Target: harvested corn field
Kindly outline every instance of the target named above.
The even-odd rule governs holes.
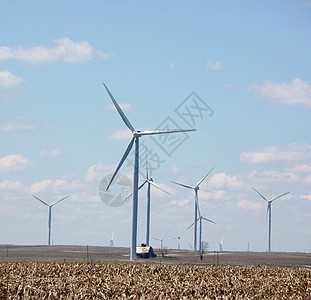
[[[246,266],[201,266],[189,265],[130,263],[94,263],[88,264],[84,263],[30,262],[8,262],[0,264],[0,299],[113,299],[117,298],[150,299],[232,299],[283,299],[311,299],[311,270],[306,268],[289,268]]]

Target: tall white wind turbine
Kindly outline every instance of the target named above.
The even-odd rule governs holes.
[[[50,246],[51,242],[50,244],[51,236],[51,221],[52,223],[51,216],[51,210],[54,205],[55,207],[55,205],[69,197],[70,196],[67,196],[55,202],[50,205],[45,202],[34,195],[32,195],[33,197],[42,203],[49,208],[48,221],[48,245]]]
[[[260,193],[254,188],[252,187],[253,190],[267,202],[267,212],[269,220],[268,234],[268,250],[270,253],[271,249],[271,210],[272,202],[290,193],[288,192],[287,192],[269,200],[268,200]]]
[[[194,209],[194,233],[193,248],[195,252],[197,249],[197,222],[198,216],[197,218],[198,210],[198,194],[199,186],[203,181],[211,172],[215,167],[213,167],[195,186],[192,186],[176,182],[172,181],[170,182],[172,182],[183,187],[194,190],[195,194]]]
[[[147,136],[151,135],[173,133],[180,132],[195,131],[195,129],[189,129],[185,130],[181,129],[165,130],[153,130],[143,131],[135,130],[118,104],[111,93],[106,85],[104,84],[106,90],[114,105],[126,126],[130,129],[132,133],[132,137],[111,179],[106,189],[106,191],[108,190],[119,170],[129,154],[134,144],[135,144],[134,151],[134,161],[133,184],[133,189],[132,193],[133,197],[132,212],[132,225],[131,242],[131,246],[130,259],[134,261],[137,257],[136,253],[137,235],[137,221],[138,199],[138,187],[139,165],[139,138],[143,136]]]

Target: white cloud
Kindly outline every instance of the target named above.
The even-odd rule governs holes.
[[[173,173],[177,173],[180,169],[180,167],[178,166],[172,166],[171,169]]]
[[[88,168],[86,176],[86,181],[90,182],[93,181],[99,181],[108,174],[109,174],[114,171],[115,167],[110,165],[106,165],[100,162],[100,163],[95,164]]]
[[[311,175],[307,176],[303,181],[303,184],[310,185],[311,185]]]
[[[253,182],[256,182],[256,184],[267,183],[271,184],[276,183],[293,183],[299,181],[299,177],[296,174],[288,172],[281,172],[273,170],[270,170],[261,172],[254,171],[248,175],[249,179]]]
[[[44,149],[40,151],[40,156],[45,157],[55,157],[60,155],[61,154],[61,150],[57,148],[58,149],[50,150]]]
[[[257,164],[270,162],[277,161],[296,161],[303,160],[311,158],[311,147],[308,143],[297,144],[299,143],[295,143],[285,146],[279,146],[275,145],[259,148],[258,150],[250,152],[242,152],[240,156],[240,161],[252,164]]]
[[[311,202],[311,195],[300,195],[300,198],[310,200]]]
[[[84,187],[82,185],[78,180],[71,180],[67,178],[63,178],[61,179],[45,179],[38,182],[33,183],[30,187],[31,193],[33,194],[37,194],[41,193],[46,194],[58,194],[63,192],[67,192],[75,191]]]
[[[11,154],[11,155],[0,157],[0,172],[15,172],[22,171],[26,170],[29,166],[30,165],[30,161],[26,158],[21,155],[16,154],[18,155]]]
[[[0,183],[0,192],[3,193],[12,193],[10,192],[16,193],[21,192],[19,193],[24,193],[28,192],[28,188],[25,186],[24,186],[22,182],[18,181],[5,180],[1,182]]]
[[[311,164],[300,164],[298,165],[297,165],[293,167],[288,167],[284,169],[285,171],[290,172],[311,172]]]
[[[26,131],[35,130],[36,128],[34,125],[30,124],[23,124],[11,123],[7,123],[9,124],[5,124],[1,126],[0,127],[0,131],[3,132],[21,131]]]
[[[206,65],[205,70],[210,71],[214,71],[223,70],[224,68],[224,67],[221,61],[216,61],[215,63],[207,62]]]
[[[298,78],[296,78],[289,83],[285,82],[277,83],[270,81],[263,82],[261,83],[255,82],[249,85],[249,90],[253,92],[255,97],[263,98],[270,102],[282,104],[300,104],[306,107],[311,108],[311,86],[308,82]]]
[[[213,200],[217,201],[222,200],[227,200],[229,197],[225,191],[223,190],[218,190],[205,192],[204,190],[200,190],[200,198],[203,199]]]
[[[50,48],[43,46],[37,46],[27,49],[20,47],[11,48],[2,46],[0,49],[0,60],[6,60],[11,59],[27,61],[38,63],[43,62],[55,61],[59,60],[70,63],[87,61],[91,60],[96,52],[93,48],[89,42],[85,41],[75,42],[66,37],[55,40],[56,46]],[[103,53],[101,52],[100,56],[106,59],[110,56],[109,55],[103,56]]]
[[[217,189],[227,187],[225,188],[234,189],[240,189],[244,187],[245,186],[244,182],[240,181],[237,176],[232,176],[227,174],[223,172],[215,174],[210,178],[210,179],[208,183],[208,188],[215,188]]]
[[[191,200],[186,199],[182,199],[184,200],[172,200],[166,205],[171,206],[184,207],[188,205],[190,201]]]
[[[262,204],[255,202],[250,201],[245,199],[244,199],[240,201],[239,200],[238,205],[239,207],[247,210],[252,210],[257,211],[261,209],[262,208]]]
[[[112,140],[129,140],[132,136],[132,135],[131,131],[127,129],[122,129],[124,130],[120,130],[108,136],[107,135],[107,139]]]
[[[118,103],[121,108],[123,111],[127,111],[131,109],[131,104],[129,103]],[[113,103],[108,103],[110,104],[106,104],[105,107],[110,110],[114,110],[116,109]]]
[[[11,73],[7,70],[3,70],[1,71],[0,72],[0,87],[7,88],[12,88],[20,84],[24,79],[20,77],[18,77]]]

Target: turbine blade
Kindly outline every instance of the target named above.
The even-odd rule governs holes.
[[[268,202],[268,200],[254,188],[252,187],[251,187],[257,194],[261,196],[264,200]]]
[[[193,189],[195,188],[189,185],[184,184],[173,181],[170,181],[173,183],[181,186],[186,188]]]
[[[171,195],[171,194],[163,189],[153,182],[149,180],[147,180],[148,182],[149,183],[160,190],[169,195]]]
[[[153,237],[153,239],[160,241],[162,241],[158,238]]]
[[[213,167],[203,178],[199,181],[195,187],[195,188],[199,186],[203,181],[212,171],[215,167]]]
[[[277,199],[281,198],[281,197],[286,195],[290,193],[288,192],[285,193],[270,200],[270,202],[271,202]]]
[[[148,152],[147,145],[146,146],[146,179],[148,180],[149,179],[148,170],[148,163],[147,156]]]
[[[32,196],[45,205],[49,207],[49,204],[48,204],[34,195],[32,195]]]
[[[69,195],[65,197],[50,205],[51,207],[55,205],[69,197]]]
[[[152,135],[161,134],[176,133],[183,132],[196,131],[196,129],[174,129],[170,130],[148,130],[139,132],[138,134],[142,136],[145,135]]]
[[[148,181],[149,180],[145,180],[138,188],[139,191]],[[132,195],[132,194],[131,193],[131,195]]]
[[[123,203],[127,201],[132,195],[132,193],[126,197],[121,203]]]
[[[217,224],[215,222],[211,220],[204,217],[202,217],[202,219],[212,223]]]
[[[122,201],[121,203],[123,203],[127,201],[132,195],[132,193],[130,194],[123,200]],[[147,180],[146,180],[138,187],[138,191],[139,190],[146,184]]]
[[[121,160],[118,165],[106,189],[107,192],[109,188],[118,172],[124,162],[129,154],[133,146],[133,144],[135,139],[133,136],[132,139],[131,138],[130,142],[127,147],[125,152],[124,153],[122,158],[121,159]]]
[[[129,121],[119,105],[118,105],[117,101],[116,101],[106,85],[103,82],[103,84],[111,99],[118,112],[126,125],[133,133],[135,130]]]
[[[190,229],[194,224],[193,222],[186,230]]]

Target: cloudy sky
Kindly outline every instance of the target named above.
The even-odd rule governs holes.
[[[311,72],[311,1],[300,0],[284,1],[159,1],[146,3],[142,1],[124,1],[117,3],[110,1],[5,1],[0,12],[0,244],[46,244],[48,208],[31,196],[35,195],[50,204],[67,195],[71,196],[52,208],[52,240],[54,244],[108,245],[113,232],[115,246],[130,246],[131,200],[118,208],[107,205],[111,198],[124,192],[124,186],[115,184],[110,192],[99,197],[98,190],[100,182],[114,170],[125,150],[131,135],[114,108],[102,83],[107,85],[136,129],[195,128],[195,133],[141,139],[141,183],[144,179],[146,149],[147,145],[149,170],[155,182],[173,195],[167,195],[158,190],[152,189],[151,237],[164,238],[164,246],[176,248],[177,240],[173,237],[181,236],[182,248],[191,249],[193,232],[185,229],[193,222],[193,191],[174,185],[170,180],[194,185],[214,166],[216,167],[200,186],[199,199],[201,214],[218,224],[203,223],[203,239],[209,242],[210,250],[215,250],[223,236],[223,250],[249,250],[266,251],[267,244],[266,202],[250,188],[253,187],[269,199],[286,192],[290,193],[272,203],[272,251],[311,251]],[[146,189],[140,191],[138,242],[144,242],[145,227]],[[126,184],[130,184],[132,177],[132,153],[120,170]],[[151,239],[154,246],[159,247],[159,241]]]

